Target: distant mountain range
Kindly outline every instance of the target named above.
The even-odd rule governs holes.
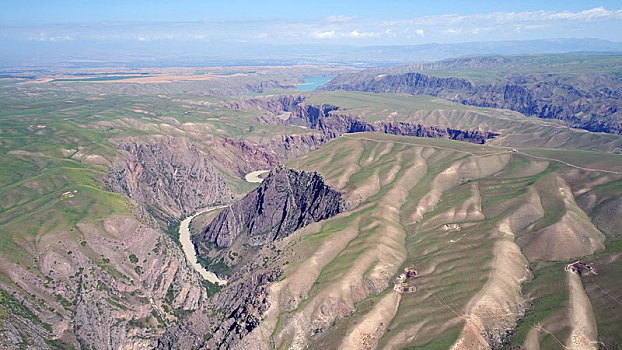
[[[544,39],[542,40],[473,42],[442,44],[371,46],[317,45],[262,45],[250,43],[211,42],[198,44],[193,42],[169,41],[158,41],[135,43],[114,41],[96,42],[75,41],[55,42],[22,41],[18,42],[0,40],[0,66],[6,67],[25,66],[142,66],[195,66],[324,64],[351,65],[365,67],[412,62],[424,62],[456,57],[497,54],[503,55],[563,53],[575,52],[588,53],[613,53],[622,52],[622,43],[597,39]]]

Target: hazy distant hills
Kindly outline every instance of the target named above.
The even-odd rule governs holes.
[[[581,52],[602,53],[622,52],[622,42],[617,42],[595,39],[556,39],[517,41],[499,41],[411,45],[365,46],[348,46],[331,44],[323,45],[314,44],[286,45],[261,45],[253,43],[167,41],[166,40],[139,42],[113,41],[68,41],[50,42],[28,41],[12,41],[0,39],[0,67],[55,65],[70,66],[161,66],[254,65],[335,64],[346,65],[369,66],[438,60],[455,57],[498,54],[503,55]]]
[[[445,44],[430,44],[406,46],[382,46],[366,47],[362,50],[366,50],[380,61],[384,58],[388,61],[395,62],[431,61],[455,57],[460,57],[478,55],[492,55],[496,54],[503,55],[583,52],[622,52],[622,43],[595,39],[548,39],[546,40],[507,41],[473,42]]]

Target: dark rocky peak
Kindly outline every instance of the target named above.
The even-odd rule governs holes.
[[[245,243],[251,246],[257,246],[265,244],[286,236],[299,229],[311,223],[329,218],[345,210],[345,203],[340,192],[333,189],[324,183],[323,178],[317,173],[292,170],[278,165],[266,178],[259,187],[252,191],[241,200],[226,208],[205,228],[202,234],[196,237],[195,245],[199,247],[199,253],[206,248],[206,243],[212,243],[217,247],[229,247],[237,238],[242,236]]]

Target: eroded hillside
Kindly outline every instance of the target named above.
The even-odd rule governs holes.
[[[619,343],[611,319],[598,317],[583,287],[589,274],[579,275],[565,265],[579,259],[597,270],[609,271],[602,278],[612,283],[618,254],[604,245],[619,238],[619,230],[608,238],[598,229],[612,223],[594,222],[589,218],[596,212],[575,203],[590,196],[597,202],[606,203],[611,195],[619,197],[620,167],[608,168],[616,174],[585,171],[500,148],[470,146],[466,144],[372,134],[356,134],[335,139],[325,147],[288,163],[295,168],[319,171],[330,185],[344,192],[346,199],[358,205],[352,210],[309,226],[278,243],[283,252],[279,259],[284,277],[268,286],[269,306],[261,323],[237,345],[241,348],[379,348],[388,349],[408,347],[468,349],[521,345],[531,349],[560,347],[556,340],[568,347],[594,346],[599,339],[607,338]],[[612,262],[600,267],[595,262],[597,256],[609,256]],[[604,292],[615,298],[620,293],[612,288]],[[605,187],[614,191],[605,196],[600,189]],[[550,296],[557,289],[559,293],[552,300]]]
[[[146,206],[157,219],[178,218],[194,212],[200,208],[227,203],[233,199],[233,194],[221,176],[207,158],[198,151],[187,139],[167,137],[155,137],[149,140],[141,140],[131,139],[120,143],[117,147],[122,156],[113,165],[107,183],[109,188],[114,192],[125,194],[130,198]]]

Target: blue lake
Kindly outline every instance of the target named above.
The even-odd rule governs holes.
[[[313,91],[333,79],[333,77],[305,77],[307,78],[303,78],[303,84],[298,84],[298,86],[299,90],[306,91]]]

